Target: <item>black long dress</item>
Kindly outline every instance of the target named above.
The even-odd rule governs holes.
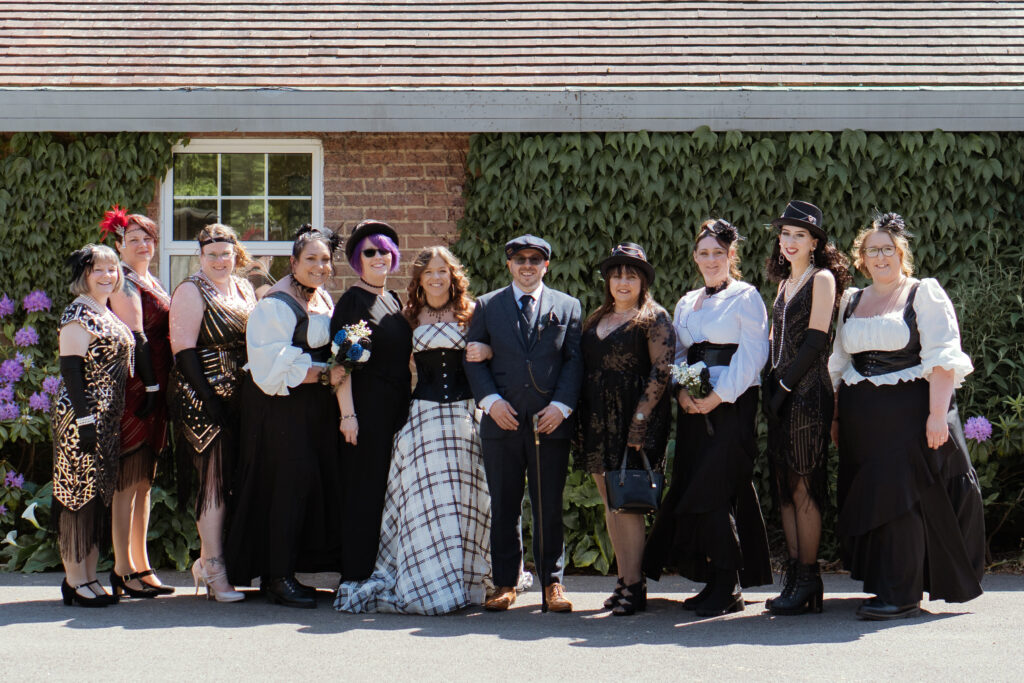
[[[241,388],[242,430],[239,464],[235,478],[235,514],[224,548],[230,583],[244,586],[257,577],[268,579],[289,577],[298,572],[340,571],[341,519],[338,497],[341,486],[341,472],[337,456],[338,408],[330,387],[317,383],[304,383],[288,387],[286,395],[266,393],[254,379],[254,372],[262,382],[269,374],[263,365],[246,373]],[[330,358],[330,340],[326,333],[328,312],[311,316],[285,292],[270,293],[255,308],[247,329],[250,363],[262,362],[276,350],[278,358],[300,352],[316,363],[326,364]],[[285,319],[283,315],[274,315],[272,300],[286,304],[296,317],[290,345],[267,343],[267,318]],[[318,344],[310,345],[310,338],[317,338]]]
[[[799,479],[803,479],[809,494],[819,510],[823,511],[828,501],[827,457],[834,403],[834,392],[828,369],[828,351],[824,349],[792,390],[780,411],[778,424],[768,429],[767,453],[772,472],[773,488],[781,504],[793,504],[792,493]],[[792,296],[787,306],[782,293],[776,298],[772,313],[772,337],[769,370],[766,382],[774,388],[793,362],[806,337],[811,318],[813,279]]]
[[[666,390],[670,383],[669,367],[674,354],[675,336],[671,321],[664,310],[660,310],[648,327],[625,324],[614,329],[604,338],[598,337],[596,324],[582,334],[581,347],[585,370],[585,377],[577,410],[577,464],[593,474],[619,468],[632,430],[643,445],[643,450],[653,468],[660,471],[664,466],[671,416],[671,392]],[[636,412],[643,412],[646,419],[640,422],[634,419]],[[627,467],[641,467],[631,458]]]
[[[346,581],[367,579],[372,575],[378,550],[380,528],[395,435],[406,422],[411,398],[411,371],[409,367],[412,350],[412,329],[401,312],[401,302],[394,292],[377,295],[354,285],[337,300],[331,323],[332,338],[341,327],[364,320],[372,330],[372,349],[370,359],[351,374],[354,406],[359,425],[357,445],[350,445],[342,437],[339,448],[343,481],[342,501],[342,578]]]

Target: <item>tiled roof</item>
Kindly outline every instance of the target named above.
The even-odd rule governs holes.
[[[530,2],[500,1],[294,2],[258,0],[123,2],[117,0],[0,2],[0,86],[133,87],[503,87],[613,87],[1024,85],[1024,2],[965,1],[856,2],[852,1],[664,2],[572,0]]]

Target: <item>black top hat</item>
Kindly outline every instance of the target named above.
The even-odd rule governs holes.
[[[611,255],[602,261],[599,266],[602,277],[607,280],[609,271],[616,266],[623,265],[631,266],[643,272],[646,277],[648,286],[654,282],[656,273],[652,265],[647,261],[645,252],[641,246],[631,242],[623,242],[616,245],[611,251]]]
[[[507,259],[510,259],[517,252],[526,249],[535,249],[541,252],[544,256],[545,260],[550,260],[551,252],[551,245],[544,239],[528,234],[514,238],[506,243],[504,248]]]
[[[787,206],[782,216],[772,221],[771,225],[777,228],[783,225],[790,225],[807,229],[820,239],[827,239],[827,234],[824,229],[821,209],[816,206],[807,202],[795,200],[791,200]]]
[[[353,230],[345,245],[345,250],[346,258],[351,260],[353,254],[358,245],[367,237],[372,235],[381,234],[386,236],[393,241],[397,247],[398,243],[398,236],[395,230],[391,226],[384,222],[372,219],[368,219],[359,223]]]

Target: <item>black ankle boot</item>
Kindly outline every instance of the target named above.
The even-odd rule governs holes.
[[[683,601],[682,606],[683,610],[693,611],[697,609],[708,597],[714,591],[714,578],[713,576],[704,587],[695,595]]]
[[[794,587],[789,595],[783,595],[772,601],[769,609],[772,614],[779,615],[798,615],[810,611],[816,613],[822,612],[823,606],[823,585],[820,575],[820,567],[816,562],[812,564],[797,564]]]
[[[716,568],[714,576],[711,583],[713,587],[706,598],[696,606],[695,611],[696,615],[702,617],[714,617],[744,610],[744,603],[741,593],[736,589],[737,581],[737,570],[724,570]]]
[[[795,586],[796,578],[796,568],[799,561],[795,558],[788,558],[784,567],[782,581],[782,589],[780,595],[776,598],[770,598],[765,601],[765,607],[770,610],[774,601],[781,598],[790,599]]]
[[[293,576],[270,579],[265,589],[265,594],[271,602],[290,607],[313,608],[317,607],[317,601],[302,589]]]

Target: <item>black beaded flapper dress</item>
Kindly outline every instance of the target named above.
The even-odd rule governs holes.
[[[168,408],[174,430],[180,502],[190,498],[191,467],[196,467],[199,475],[199,488],[196,499],[196,516],[200,516],[205,505],[226,502],[234,466],[239,432],[239,391],[243,368],[246,362],[245,331],[249,315],[256,303],[252,287],[246,280],[233,275],[231,280],[240,296],[229,298],[222,296],[216,286],[201,273],[195,273],[181,284],[192,283],[199,291],[204,303],[204,311],[195,347],[206,378],[227,409],[231,426],[223,430],[209,418],[203,408],[202,400],[177,368],[171,370],[168,394]]]
[[[792,390],[780,411],[778,424],[769,428],[767,447],[768,459],[772,470],[773,488],[781,504],[792,504],[792,493],[798,480],[803,479],[807,490],[819,510],[824,510],[828,500],[827,461],[830,430],[834,407],[834,393],[828,370],[829,351],[824,349]],[[772,334],[767,382],[775,388],[794,360],[805,339],[811,318],[813,283],[812,278],[786,303],[782,293],[776,298],[772,313]]]
[[[110,311],[98,312],[80,299],[76,299],[63,312],[59,325],[59,330],[70,324],[79,324],[92,335],[84,360],[85,383],[89,409],[96,422],[98,445],[94,452],[83,452],[79,444],[79,432],[74,411],[65,385],[62,380],[51,416],[53,435],[53,500],[51,526],[57,531],[62,558],[80,561],[99,543],[104,534],[109,516],[107,510],[115,490],[121,446],[121,415],[124,409],[125,383],[133,365],[134,338],[129,328]]]
[[[372,575],[379,547],[380,529],[395,436],[407,420],[411,396],[411,373],[409,365],[412,351],[412,329],[402,313],[400,300],[393,291],[378,295],[359,287],[352,287],[338,298],[331,324],[332,339],[341,327],[364,320],[372,330],[372,350],[370,359],[351,373],[352,393],[358,425],[358,438],[355,447],[340,439],[339,454],[343,475],[342,508],[343,580],[364,580]]]

